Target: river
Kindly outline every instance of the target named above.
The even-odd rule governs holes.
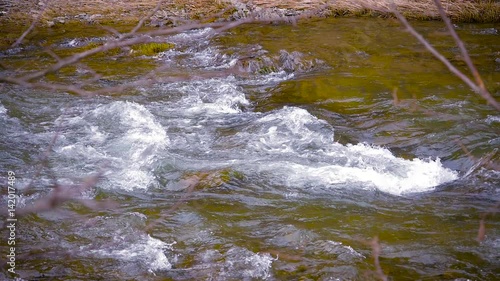
[[[248,24],[215,36],[211,29],[201,29],[163,38],[176,47],[152,57],[135,59],[166,67],[164,76],[185,76],[190,78],[135,88],[118,94],[87,97],[4,85],[0,98],[0,167],[2,179],[7,179],[7,171],[15,171],[19,210],[50,194],[55,182],[64,186],[76,185],[101,170],[102,174],[95,187],[76,194],[78,199],[116,202],[111,209],[91,209],[74,200],[52,210],[18,217],[16,272],[25,280],[378,280],[369,240],[378,236],[381,251],[379,259],[382,271],[393,280],[495,280],[500,274],[500,222],[498,214],[486,216],[486,236],[482,242],[476,240],[481,217],[500,201],[500,173],[487,164],[499,161],[500,115],[450,73],[392,19],[335,19],[312,20],[296,25]],[[500,41],[498,25],[457,24],[457,31],[464,40],[490,91],[497,96],[500,90]],[[441,22],[415,22],[416,28],[462,70],[467,70]],[[108,76],[96,82],[101,86],[121,84],[140,70],[141,64],[127,61],[104,62],[102,57],[95,57],[88,63],[105,71]],[[53,49],[62,51],[98,39],[84,33],[67,33],[62,37],[53,37]],[[30,49],[2,53],[2,60],[30,68]],[[35,178],[40,162],[49,147],[48,163]],[[2,205],[7,206],[7,194],[3,193]],[[33,189],[22,191],[33,180]],[[233,73],[226,71],[233,68],[241,70]],[[81,79],[76,75],[65,79]]]

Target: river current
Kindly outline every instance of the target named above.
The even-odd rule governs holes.
[[[217,35],[207,28],[163,38],[176,47],[146,59],[168,68],[163,75],[189,75],[190,79],[138,88],[112,96],[81,97],[68,94],[4,86],[0,98],[0,169],[4,180],[8,171],[15,171],[19,210],[50,194],[55,183],[66,186],[76,185],[98,172],[103,172],[95,186],[77,194],[77,199],[115,202],[109,209],[89,208],[74,200],[53,210],[19,217],[17,272],[25,280],[247,280],[377,280],[369,239],[377,236],[381,247],[380,260],[382,272],[394,280],[495,280],[500,273],[500,222],[497,214],[486,215],[486,237],[481,243],[476,240],[480,220],[500,199],[500,173],[491,166],[500,159],[497,152],[500,142],[500,115],[455,78],[392,20],[372,19],[330,19],[294,25],[248,25]],[[497,25],[457,25],[491,92],[497,96],[500,88],[500,43]],[[415,24],[443,53],[464,70],[452,41],[448,39],[440,22],[427,22]],[[54,48],[66,49],[92,38],[70,37],[56,42]],[[125,70],[98,83],[121,84],[130,70]],[[37,176],[39,163],[49,148],[48,161]],[[16,58],[16,53],[3,53],[3,58]],[[22,191],[33,179],[33,189]]]

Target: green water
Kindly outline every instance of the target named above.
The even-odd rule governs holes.
[[[309,21],[295,26],[251,24],[239,27],[214,37],[194,30],[188,37],[165,38],[177,47],[159,58],[118,56],[114,58],[94,57],[84,61],[103,77],[91,87],[122,84],[158,66],[169,66],[160,76],[188,77],[182,81],[132,89],[109,96],[87,97],[7,86],[1,89],[0,118],[5,131],[0,143],[2,178],[9,169],[17,173],[19,188],[29,183],[36,173],[36,165],[56,132],[60,133],[49,157],[49,164],[35,180],[35,187],[19,199],[28,206],[48,193],[55,177],[61,184],[78,184],[82,179],[105,166],[105,173],[95,188],[78,195],[85,199],[114,200],[116,207],[97,211],[74,201],[50,212],[28,215],[19,219],[17,272],[26,280],[378,280],[368,240],[378,236],[381,248],[380,265],[388,280],[496,280],[500,274],[500,223],[498,214],[487,216],[485,241],[476,241],[481,216],[500,200],[500,172],[478,162],[491,156],[491,164],[499,161],[500,115],[451,73],[392,19],[329,19]],[[500,40],[498,26],[461,24],[457,28],[492,95],[498,98],[500,87]],[[463,72],[467,71],[441,22],[414,22],[417,29]],[[31,71],[54,60],[36,47],[0,57],[7,65]],[[91,39],[103,34],[86,30],[45,35],[57,54],[66,56],[78,49],[61,44],[76,38]],[[73,82],[89,75],[75,67],[46,78],[52,82]],[[223,66],[233,61],[240,71],[226,73]],[[433,177],[443,179],[432,186],[423,184]],[[193,190],[186,186],[195,178],[200,180]],[[445,180],[451,170],[457,179]],[[471,152],[467,156],[460,144]]]

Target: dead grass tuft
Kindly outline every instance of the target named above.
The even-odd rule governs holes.
[[[390,16],[389,12],[379,9],[374,9],[371,7],[383,7],[387,8],[393,3],[400,9],[401,13],[410,19],[430,20],[439,19],[439,14],[433,0],[331,0],[327,1],[315,0],[284,0],[280,1],[270,0],[255,0],[253,1],[240,1],[238,2],[252,3],[256,6],[268,8],[279,8],[301,10],[308,10],[315,9],[326,6],[330,11],[330,15],[335,16]],[[500,2],[492,0],[443,0],[442,2],[448,16],[453,20],[459,22],[500,22]]]

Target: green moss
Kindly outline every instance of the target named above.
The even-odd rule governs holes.
[[[5,50],[9,48],[16,42],[17,38],[19,38],[19,34],[16,34],[8,33],[0,37],[0,50]]]
[[[75,49],[78,49],[80,51],[84,51],[99,47],[103,45],[102,43],[92,42],[90,42],[90,43],[82,47],[78,48]]]
[[[84,46],[77,48],[71,49],[72,53],[77,53],[82,52],[96,48],[97,48],[103,45],[103,43],[97,42],[90,42],[90,43]],[[114,48],[109,50],[95,54],[94,56],[96,56],[103,57],[101,56],[109,57],[116,56],[122,53],[121,49],[119,48]]]
[[[46,79],[51,82],[69,82],[69,77],[73,77],[75,74],[77,69],[75,65],[71,65],[61,69],[56,73],[50,73],[46,75]]]
[[[278,71],[276,67],[272,66],[264,66],[258,70],[258,73],[261,74],[269,74],[273,72],[277,72]]]
[[[143,44],[135,45],[131,47],[132,51],[130,52],[135,56],[153,56],[161,52],[166,51],[173,48],[175,45],[171,43],[159,43],[153,42],[151,43],[147,43]]]
[[[226,183],[230,181],[233,178],[239,179],[240,180],[244,178],[244,176],[242,173],[229,169],[225,169],[220,172],[221,177],[222,181]]]
[[[96,48],[103,46],[104,42],[91,42],[87,44],[79,47],[63,48],[54,49],[53,51],[60,57],[68,57],[80,53]],[[125,53],[119,48],[114,48],[109,50],[96,53],[82,60],[87,61],[90,59],[98,59],[102,62],[102,59],[113,58]],[[41,56],[47,56],[46,54],[42,53]],[[46,44],[49,45],[51,44]]]
[[[201,171],[190,173],[184,174],[183,181],[188,184],[196,183],[196,188],[199,189],[217,188],[229,182],[233,179],[243,179],[244,175],[241,173],[228,168],[226,169],[210,171]]]

